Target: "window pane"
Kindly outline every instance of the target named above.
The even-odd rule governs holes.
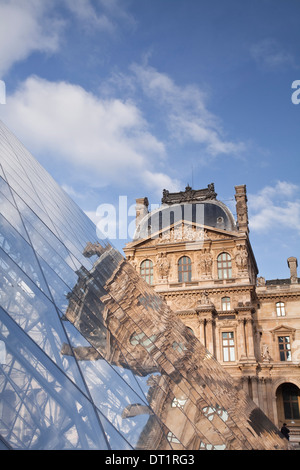
[[[235,361],[235,351],[234,347],[232,348],[230,348],[230,361]]]
[[[0,262],[0,287],[1,305],[0,312],[2,315],[2,307],[14,320],[40,347],[52,360],[62,368],[71,379],[85,390],[85,387],[73,356],[63,357],[61,353],[61,348],[68,341],[54,305],[37,287],[19,268],[6,254],[2,252]]]
[[[224,363],[225,362],[231,362],[235,361],[235,352],[234,337],[234,333],[232,332],[223,332],[222,335],[223,358]]]
[[[153,263],[151,260],[147,259],[142,262],[140,266],[140,273],[141,277],[143,277],[148,284],[152,285],[153,283]]]
[[[0,365],[0,389],[2,408],[0,405],[0,434],[7,440],[14,449],[59,450],[66,449],[107,448],[94,407],[85,396],[66,376],[14,322],[2,310],[0,318],[0,336],[2,341],[7,342],[7,350],[6,365]],[[10,342],[12,337],[17,338],[12,349]],[[80,410],[79,414],[73,413],[76,409]]]
[[[189,257],[184,256],[180,258],[178,262],[178,276],[179,282],[190,282],[191,280],[191,261]]]
[[[222,253],[217,257],[218,277],[220,279],[227,279],[232,277],[231,262],[231,258],[229,254],[227,253]]]
[[[222,310],[230,310],[231,306],[230,302],[230,298],[228,297],[223,297],[222,300]]]
[[[285,304],[282,302],[277,302],[276,305],[276,312],[277,316],[285,316]]]
[[[291,359],[291,353],[290,348],[291,350],[290,341],[290,337],[288,336],[279,336],[278,339],[279,351],[280,357],[280,361],[290,361]]]
[[[292,384],[284,384],[283,386],[282,393],[284,410],[284,414],[286,419],[298,419],[300,418],[299,409],[299,405],[298,401],[299,397],[299,391],[298,387]]]

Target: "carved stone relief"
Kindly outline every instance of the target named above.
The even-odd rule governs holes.
[[[202,279],[206,278],[211,279],[212,277],[212,273],[213,259],[210,250],[206,249],[205,249],[199,253],[198,258],[198,263],[197,263],[199,278]]]
[[[244,272],[248,270],[248,254],[245,246],[239,245],[238,244],[237,249],[235,252],[235,262],[239,272]]]
[[[170,263],[165,252],[162,252],[157,255],[156,267],[157,269],[158,278],[162,279],[163,278],[167,278],[169,273],[170,267]]]

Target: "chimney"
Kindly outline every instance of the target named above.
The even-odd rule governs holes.
[[[246,192],[246,185],[238,185],[240,186],[235,186],[236,194],[235,193],[236,207],[237,219],[238,227],[239,231],[242,231],[247,233],[249,232],[248,221],[247,195]]]
[[[291,284],[296,284],[298,283],[297,270],[298,265],[297,258],[295,257],[289,257],[287,260],[288,265],[290,270],[290,274]]]
[[[147,196],[143,198],[140,198],[136,199],[136,226],[138,226],[138,225],[144,216],[145,217],[148,213],[148,208],[149,204]]]

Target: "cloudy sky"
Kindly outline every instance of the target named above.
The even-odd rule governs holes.
[[[123,227],[118,225],[114,244],[119,248],[125,245],[124,210],[129,226],[133,219],[133,206],[137,197],[147,196],[151,204],[159,204],[163,189],[183,190],[188,183],[198,190],[213,182],[219,199],[227,204],[235,212],[234,185],[247,184],[250,222],[250,236],[261,275],[269,278],[289,276],[286,260],[290,255],[300,258],[300,150],[300,107],[295,80],[300,80],[300,0],[0,0],[0,77],[6,84],[6,105],[0,105],[0,118],[16,135],[88,215],[97,222],[105,204],[112,205],[122,218]]]

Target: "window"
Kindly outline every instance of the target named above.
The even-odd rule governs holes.
[[[167,437],[168,441],[172,443],[176,443],[180,444],[180,442],[174,434],[170,431],[169,431],[167,435]]]
[[[292,384],[284,384],[282,389],[282,393],[284,412],[285,419],[300,419],[299,406],[299,391],[298,387]]]
[[[231,309],[230,297],[223,297],[221,300],[221,309],[227,311]]]
[[[143,277],[148,284],[152,285],[153,283],[153,263],[151,260],[147,259],[143,261],[140,266],[140,273],[141,277]]]
[[[178,276],[179,282],[190,282],[191,280],[191,261],[189,257],[185,256],[184,256],[180,258],[178,262]]]
[[[175,408],[177,407],[179,408],[183,408],[185,404],[187,401],[187,399],[181,398],[176,398],[176,397],[172,400],[171,407]]]
[[[278,317],[285,316],[285,304],[282,302],[277,302],[276,305],[276,313]]]
[[[222,253],[218,256],[217,260],[218,276],[219,279],[228,279],[232,277],[232,269],[231,258],[229,254],[227,253]]]
[[[143,346],[149,353],[155,347],[154,342],[156,339],[156,335],[152,335],[149,339],[144,332],[138,333],[134,332],[130,338],[130,343],[134,346],[139,345]]]
[[[279,351],[280,357],[280,361],[291,361],[291,352],[290,337],[288,336],[280,336],[278,337]]]
[[[235,352],[234,337],[234,333],[232,332],[223,332],[222,335],[223,361],[226,362],[231,362],[235,361]]]

